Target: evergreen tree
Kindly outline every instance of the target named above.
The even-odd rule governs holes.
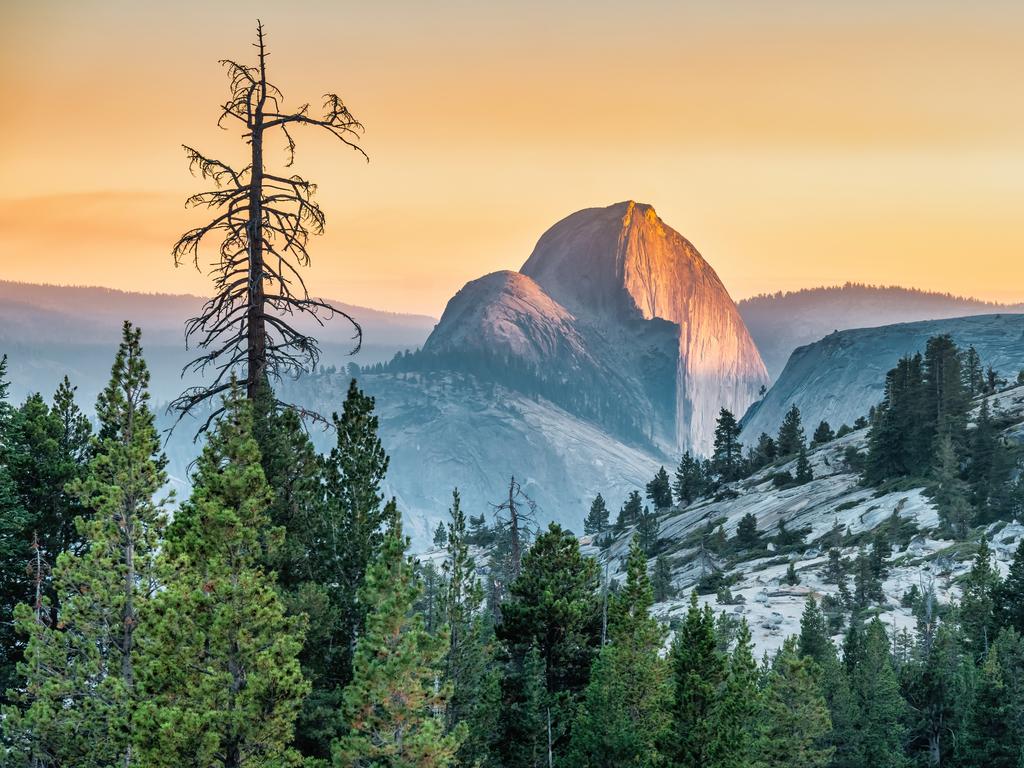
[[[837,584],[841,584],[845,583],[847,572],[847,568],[846,561],[842,558],[841,551],[834,547],[828,550],[828,560],[822,575],[824,583]]]
[[[909,753],[932,765],[956,764],[957,755],[967,745],[968,715],[971,705],[974,671],[973,663],[963,647],[955,627],[942,623],[935,632],[920,635],[915,657],[903,670],[903,691],[909,711],[907,739]]]
[[[813,434],[811,443],[812,447],[822,445],[832,441],[836,436],[828,422],[823,420],[818,425]]]
[[[743,549],[750,549],[760,545],[761,541],[760,533],[757,528],[757,521],[755,516],[751,513],[746,513],[741,519],[737,527],[735,539],[738,548]]]
[[[55,569],[54,587],[61,600],[55,624],[40,610],[46,602],[18,606],[17,619],[29,638],[21,671],[25,681],[19,699],[22,707],[5,712],[4,727],[34,763],[83,766],[130,765],[134,764],[134,713],[143,695],[138,689],[139,632],[145,632],[141,618],[156,590],[155,558],[164,515],[154,497],[166,481],[160,443],[149,406],[149,374],[142,356],[139,331],[126,322],[109,383],[99,397],[96,408],[100,427],[86,476],[72,483],[68,489],[92,515],[77,519],[78,539],[86,544],[84,551],[62,553]]]
[[[446,547],[448,540],[448,535],[447,530],[443,521],[439,521],[433,535],[433,543],[435,547],[440,549]]]
[[[638,491],[632,491],[620,511],[617,521],[617,527],[623,530],[627,527],[638,523],[643,513],[643,505],[641,497]]]
[[[39,394],[32,395],[11,415],[4,454],[8,472],[22,509],[28,514],[18,536],[22,544],[22,565],[32,558],[30,543],[37,538],[44,559],[53,566],[62,552],[81,553],[84,546],[84,531],[76,523],[76,518],[88,516],[89,512],[70,488],[87,474],[91,447],[91,426],[73,399],[75,390],[66,376],[56,391],[51,408]],[[47,599],[50,625],[56,625],[60,599],[49,574],[44,574],[42,590]],[[31,602],[33,587],[22,580],[22,590],[17,602]]]
[[[667,558],[663,555],[659,555],[656,559],[652,576],[652,584],[654,599],[655,602],[664,602],[675,596],[676,592],[672,582],[672,576],[671,567]]]
[[[1001,584],[999,573],[993,562],[992,552],[988,544],[987,537],[983,535],[971,569],[963,584],[960,608],[960,623],[967,646],[979,661],[987,652],[997,633],[997,602]]]
[[[946,433],[938,439],[931,491],[942,523],[946,530],[958,537],[965,535],[974,514],[966,495],[966,484],[960,479],[959,462],[950,436]]]
[[[931,415],[929,421],[935,435],[945,435],[958,436],[964,433],[969,402],[969,396],[962,380],[960,352],[950,335],[946,334],[930,338],[926,344],[923,373],[925,400],[925,412]]]
[[[740,428],[734,416],[729,410],[722,408],[717,419],[714,440],[714,450],[712,458],[712,464],[715,471],[724,483],[739,479],[742,466],[742,447],[739,442]]]
[[[807,455],[805,447],[801,446],[799,450],[798,458],[796,468],[795,480],[797,484],[805,484],[809,482],[813,479],[813,472],[809,461]]]
[[[412,562],[404,555],[407,544],[393,500],[385,508],[389,525],[379,553],[370,565],[361,592],[361,603],[372,607],[366,616],[364,632],[357,641],[352,682],[344,691],[343,715],[348,730],[334,747],[333,762],[337,768],[434,766],[441,768],[452,764],[465,732],[459,725],[446,733],[443,713],[450,691],[436,684],[449,640],[444,634],[432,635],[426,631],[421,615],[410,613],[419,590]]]
[[[835,648],[829,635],[826,619],[815,597],[811,595],[807,600],[801,618],[797,649],[800,657],[810,657],[824,670],[829,660],[835,657]]]
[[[696,592],[692,592],[687,616],[674,638],[670,653],[670,660],[675,689],[673,708],[673,724],[666,751],[673,764],[682,768],[705,766],[711,758],[710,749],[714,742],[712,735],[719,726],[712,715],[727,671],[726,663],[719,650],[714,617],[708,605],[701,609],[698,605]]]
[[[982,664],[972,707],[968,741],[964,763],[972,768],[1018,768],[1024,758],[1024,645],[1019,634],[1012,630],[1004,630],[995,640],[990,652]]]
[[[9,467],[11,460],[11,440],[10,435],[13,409],[7,401],[9,384],[6,378],[7,357],[0,355],[0,616],[13,617],[17,604],[31,601],[33,593],[32,568],[26,567],[33,558],[30,530],[31,515],[23,505]],[[15,685],[16,666],[22,655],[23,639],[18,633],[14,621],[0,621],[0,702],[4,702],[7,690]],[[49,563],[40,561],[39,574],[41,580],[45,574],[45,568]]]
[[[644,553],[650,555],[654,550],[657,544],[660,527],[657,515],[645,506],[637,525],[636,537],[635,537]]]
[[[799,408],[794,404],[786,414],[780,427],[776,443],[779,457],[796,455],[805,444],[805,437]]]
[[[652,503],[656,511],[669,508],[672,504],[672,491],[669,477],[664,467],[662,465],[653,479],[646,484],[646,496]]]
[[[609,521],[610,514],[605,501],[599,492],[592,503],[588,514],[584,522],[584,532],[589,535],[599,535],[607,529]]]
[[[794,586],[800,583],[800,578],[796,571],[794,561],[790,561],[784,579],[785,583],[791,586]]]
[[[997,601],[997,615],[1001,626],[1011,627],[1019,634],[1024,634],[1024,541],[1017,547],[1006,578],[998,589]]]
[[[353,379],[350,383],[341,414],[332,416],[338,440],[322,463],[325,499],[313,533],[319,545],[311,556],[314,562],[313,581],[325,591],[327,607],[323,614],[328,623],[306,655],[317,654],[316,671],[311,676],[315,686],[303,713],[304,752],[322,758],[328,756],[332,741],[340,735],[341,722],[331,715],[340,709],[343,689],[351,679],[355,642],[362,632],[366,614],[371,607],[362,600],[362,586],[368,566],[379,554],[384,538],[387,519],[381,486],[387,471],[389,461],[379,438],[374,399],[364,394]]]
[[[754,454],[756,459],[755,463],[758,468],[765,466],[775,461],[778,456],[778,450],[774,439],[766,433],[762,432],[754,449]]]
[[[711,719],[712,727],[708,748],[709,768],[746,768],[751,765],[754,755],[755,739],[761,703],[758,687],[758,669],[752,653],[752,641],[749,627],[745,619],[741,619],[737,629],[735,645],[729,657],[727,674],[719,697],[714,705]]]
[[[854,604],[859,609],[863,609],[875,602],[881,602],[885,599],[882,584],[875,562],[867,550],[862,545],[854,562]]]
[[[509,667],[503,683],[503,710],[501,743],[505,745],[529,744],[536,737],[526,719],[516,715],[531,701],[528,654],[535,648],[544,669],[543,701],[545,722],[550,722],[551,748],[556,761],[563,758],[571,735],[571,720],[589,680],[590,669],[600,643],[601,612],[597,590],[598,570],[596,562],[581,555],[576,537],[553,522],[536,540],[523,559],[521,575],[510,585],[508,601],[502,606],[497,634],[504,647]],[[525,765],[515,754],[506,751],[503,758],[509,768]]]
[[[266,550],[266,568],[275,572],[285,606],[291,616],[305,618],[307,628],[304,645],[299,657],[304,676],[312,686],[311,694],[306,697],[296,723],[295,745],[303,754],[324,759],[330,756],[330,741],[338,735],[338,709],[340,698],[334,660],[339,652],[337,639],[340,604],[330,552],[322,546],[335,523],[323,493],[324,463],[316,451],[297,411],[292,408],[281,408],[269,384],[264,382],[252,401],[254,437],[259,447],[261,464],[273,497],[267,510],[270,527],[283,530],[283,540]]]
[[[491,764],[490,744],[497,730],[498,707],[500,702],[500,680],[494,667],[490,664],[492,631],[483,608],[484,590],[476,574],[476,565],[469,552],[468,533],[459,493],[454,489],[448,531],[448,558],[443,567],[448,591],[444,603],[444,619],[449,632],[449,642],[444,664],[444,680],[451,686],[446,715],[446,732],[451,733],[461,727],[466,737],[457,751],[457,764],[469,766],[485,766]]]
[[[684,506],[688,505],[705,492],[704,475],[699,459],[694,458],[688,450],[683,454],[675,473],[675,478],[672,489],[679,504]]]
[[[755,758],[753,765],[757,768],[823,768],[829,764],[833,751],[827,740],[832,727],[829,711],[818,685],[816,667],[811,660],[799,658],[794,638],[788,638],[773,661],[767,676],[764,694],[764,709],[755,745]]]
[[[609,643],[603,646],[594,664],[578,718],[574,724],[569,759],[573,766],[611,768],[630,765],[638,768],[658,765],[660,761],[658,746],[664,739],[670,724],[671,687],[666,662],[658,656],[664,639],[664,629],[648,614],[654,595],[646,572],[647,558],[635,539],[630,546],[625,587],[613,598],[609,610]]]
[[[883,625],[876,617],[868,626],[864,634],[862,648],[851,661],[850,683],[858,714],[853,737],[857,764],[882,768],[895,768],[906,765],[902,747],[905,729],[906,704],[902,698],[899,685],[889,652],[890,645]]]
[[[962,370],[963,384],[966,389],[968,396],[972,398],[982,393],[985,385],[985,379],[980,357],[972,344],[963,354]]]
[[[877,484],[894,477],[925,474],[931,464],[937,414],[927,403],[922,356],[903,357],[886,375],[883,401],[876,409],[870,424],[868,455],[865,464],[865,478],[869,483]]]
[[[287,616],[272,575],[264,567],[283,538],[283,529],[271,527],[267,512],[271,499],[253,432],[251,404],[233,381],[222,413],[197,462],[191,498],[176,512],[162,551],[162,585],[142,619],[151,627],[140,648],[140,679],[147,697],[139,713],[140,763],[154,768],[276,766],[298,759],[291,747],[294,724],[310,685],[303,679],[298,658],[303,638],[302,620]]]

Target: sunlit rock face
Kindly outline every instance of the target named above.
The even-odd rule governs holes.
[[[651,437],[662,449],[674,453],[687,448],[706,455],[711,452],[716,416],[723,406],[738,415],[744,413],[768,379],[766,368],[729,294],[714,271],[689,241],[662,221],[651,206],[630,201],[603,208],[585,209],[558,222],[542,236],[521,271],[533,279],[546,293],[578,318],[580,325],[605,338],[616,349],[621,366],[642,372],[651,355],[665,351],[659,335],[670,334],[674,350],[674,384],[667,399],[659,386],[652,392],[654,419]]]

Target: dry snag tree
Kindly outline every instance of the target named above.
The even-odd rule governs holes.
[[[182,235],[172,250],[176,267],[189,260],[201,270],[201,246],[209,239],[220,239],[210,272],[216,294],[204,304],[199,315],[186,322],[186,344],[205,350],[182,371],[213,374],[211,381],[187,389],[172,405],[181,418],[198,406],[209,405],[211,409],[199,432],[205,431],[221,410],[216,397],[230,387],[232,374],[243,370],[247,395],[251,400],[268,381],[314,369],[321,355],[317,341],[297,328],[295,318],[307,315],[320,324],[338,314],[354,327],[354,351],[359,351],[362,329],[347,313],[309,295],[300,270],[309,265],[308,238],[324,231],[325,216],[314,198],[317,186],[299,176],[268,172],[264,159],[265,138],[274,133],[284,139],[285,168],[292,166],[296,147],[292,131],[301,125],[323,129],[368,160],[358,143],[363,127],[336,93],[325,94],[321,116],[311,116],[309,103],[291,112],[282,109],[283,93],[267,80],[264,28],[257,22],[258,64],[252,67],[232,60],[221,61],[230,78],[230,96],[222,106],[218,127],[239,126],[251,151],[248,165],[237,169],[185,145],[191,172],[212,183],[213,189],[195,194],[186,200],[186,207],[205,207],[217,213],[211,221]]]

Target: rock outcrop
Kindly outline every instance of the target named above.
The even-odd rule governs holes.
[[[669,403],[654,400],[655,438],[671,454],[688,448],[704,455],[710,453],[717,414],[721,406],[741,415],[756,398],[760,388],[768,382],[767,371],[735,305],[718,276],[687,239],[664,223],[651,206],[629,201],[603,208],[586,209],[561,220],[543,235],[521,270],[597,335],[601,335],[615,348],[626,368],[642,371],[652,335],[670,334],[674,343],[675,382]]]
[[[835,332],[816,342],[799,348],[792,354],[782,373],[761,402],[754,405],[744,417],[741,439],[746,445],[753,445],[762,431],[772,435],[776,433],[785,413],[794,405],[799,407],[808,434],[822,420],[828,421],[833,428],[853,422],[882,400],[885,375],[902,356],[924,350],[927,340],[935,335],[950,334],[960,347],[975,346],[985,366],[990,366],[1012,381],[1024,366],[1024,315],[998,314],[909,323]]]

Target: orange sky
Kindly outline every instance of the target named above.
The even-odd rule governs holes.
[[[910,285],[1003,300],[1024,300],[1024,108],[1020,80],[1024,67],[1024,4],[1005,2],[869,2],[514,2],[197,2],[2,0],[0,15],[0,278],[169,291],[205,292],[205,277],[170,263],[169,246],[202,215],[182,210],[183,199],[203,185],[190,177],[179,144],[190,143],[218,157],[243,159],[242,141],[214,125],[227,86],[217,59],[250,57],[255,15],[268,26],[271,72],[293,106],[336,89],[367,127],[368,166],[349,150],[309,133],[300,135],[296,170],[318,183],[329,232],[311,244],[310,286],[319,294],[382,308],[439,314],[449,296],[467,280],[496,269],[519,267],[544,229],[573,210],[632,198],[653,204],[664,220],[687,236],[718,271],[734,297],[849,280]]]

